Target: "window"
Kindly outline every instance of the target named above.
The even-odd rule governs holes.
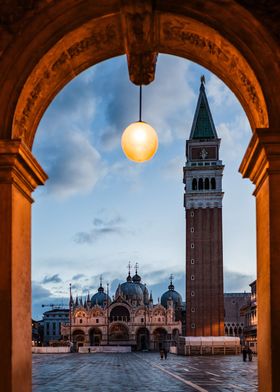
[[[201,178],[199,178],[198,184],[198,188],[199,190],[203,190],[203,179]]]
[[[191,264],[195,264],[195,260],[193,259],[191,259]]]
[[[192,190],[197,190],[197,180],[195,177],[192,181]]]
[[[195,329],[196,326],[195,323],[192,323],[191,326],[192,329]]]
[[[161,318],[158,318],[158,322],[162,321],[161,320]]]
[[[205,190],[209,190],[210,187],[209,178],[206,178],[205,181]]]
[[[194,217],[194,211],[191,211],[191,217]]]
[[[143,323],[144,322],[144,318],[141,318],[141,322]]]
[[[195,296],[195,292],[193,291],[191,291],[191,295],[192,297]]]
[[[211,189],[214,190],[216,189],[216,182],[215,178],[211,178]]]
[[[194,243],[191,243],[191,247],[193,250],[194,246]]]
[[[191,231],[193,234],[194,230],[194,227],[191,227]]]
[[[80,320],[80,324],[82,324],[83,320],[81,318]]]
[[[96,323],[99,323],[99,319],[96,319]]]
[[[195,276],[193,275],[191,275],[191,280],[195,280]]]
[[[195,308],[193,306],[191,309],[192,314],[193,313],[195,312]]]

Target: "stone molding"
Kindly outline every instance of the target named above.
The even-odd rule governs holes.
[[[119,45],[121,41],[120,30],[118,20],[113,16],[104,17],[97,25],[97,21],[91,20],[83,26],[69,33],[64,39],[63,49],[60,42],[53,46],[51,50],[42,57],[34,69],[34,72],[29,76],[28,81],[23,88],[17,103],[15,115],[13,120],[14,138],[22,138],[28,146],[32,146],[34,134],[30,134],[30,130],[37,127],[45,109],[46,109],[42,101],[42,97],[49,99],[50,87],[51,86],[60,90],[66,82],[75,77],[81,71],[75,70],[77,64],[82,63],[84,68],[88,68],[92,64],[92,56],[96,57],[96,62],[102,61],[108,57],[121,54],[123,50]]]
[[[222,208],[222,201],[207,201],[203,200],[205,201],[189,201],[186,203],[185,208],[186,210],[193,209],[198,209],[202,208],[202,209]]]
[[[13,91],[9,104],[5,109],[5,100],[1,110],[5,113],[5,127],[6,133],[2,132],[2,137],[10,138],[9,129],[11,128],[13,138],[23,138],[26,144],[31,148],[38,124],[46,108],[57,92],[61,90],[64,85],[83,70],[98,62],[117,55],[127,54],[130,76],[134,83],[139,84],[139,79],[143,84],[154,79],[157,52],[172,54],[193,60],[207,67],[220,76],[235,93],[244,107],[251,124],[252,128],[268,126],[268,115],[262,87],[257,78],[251,66],[232,44],[210,27],[194,19],[177,16],[154,9],[149,0],[139,5],[139,0],[134,4],[127,0],[123,0],[124,5],[120,4],[119,11],[104,15],[100,18],[94,18],[66,32],[63,39],[45,47],[42,41],[40,49],[41,56],[27,73],[27,68],[32,66],[31,61],[24,65],[25,72],[18,75],[13,75],[17,81],[17,89]],[[12,80],[11,64],[7,64],[4,75],[6,80]],[[10,86],[3,80],[3,89],[6,99]],[[143,15],[139,11],[142,6],[145,11]],[[28,28],[24,33],[29,35]],[[14,102],[15,108],[11,109]],[[27,57],[27,51],[23,56]]]
[[[239,171],[244,178],[248,178],[257,186],[253,195],[256,195],[263,182],[269,174],[280,174],[280,133],[279,131],[266,128],[260,128],[255,130],[244,156],[240,166]]]
[[[14,184],[26,198],[32,202],[31,194],[39,184],[43,186],[48,177],[28,148],[21,140],[0,140],[0,184]]]

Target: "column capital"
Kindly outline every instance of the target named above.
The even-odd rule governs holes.
[[[273,130],[269,128],[257,128],[255,131],[248,146],[240,166],[239,171],[244,178],[249,178],[256,186],[256,192],[262,183],[269,174],[280,174],[280,130]]]
[[[35,190],[38,185],[44,185],[44,184],[48,177],[35,158],[32,153],[22,140],[19,139],[15,140],[6,140],[0,139],[0,183],[13,184],[32,202],[31,193]]]

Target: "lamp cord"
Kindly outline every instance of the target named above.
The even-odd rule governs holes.
[[[143,121],[142,120],[142,85],[138,86],[140,87],[139,94],[139,122]]]

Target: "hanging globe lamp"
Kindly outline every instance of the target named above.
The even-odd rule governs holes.
[[[140,84],[139,107],[139,121],[131,123],[124,131],[122,135],[121,142],[122,147],[123,151],[127,158],[135,162],[144,162],[150,160],[155,154],[157,150],[158,146],[158,137],[156,131],[147,123],[142,120],[142,87]]]

